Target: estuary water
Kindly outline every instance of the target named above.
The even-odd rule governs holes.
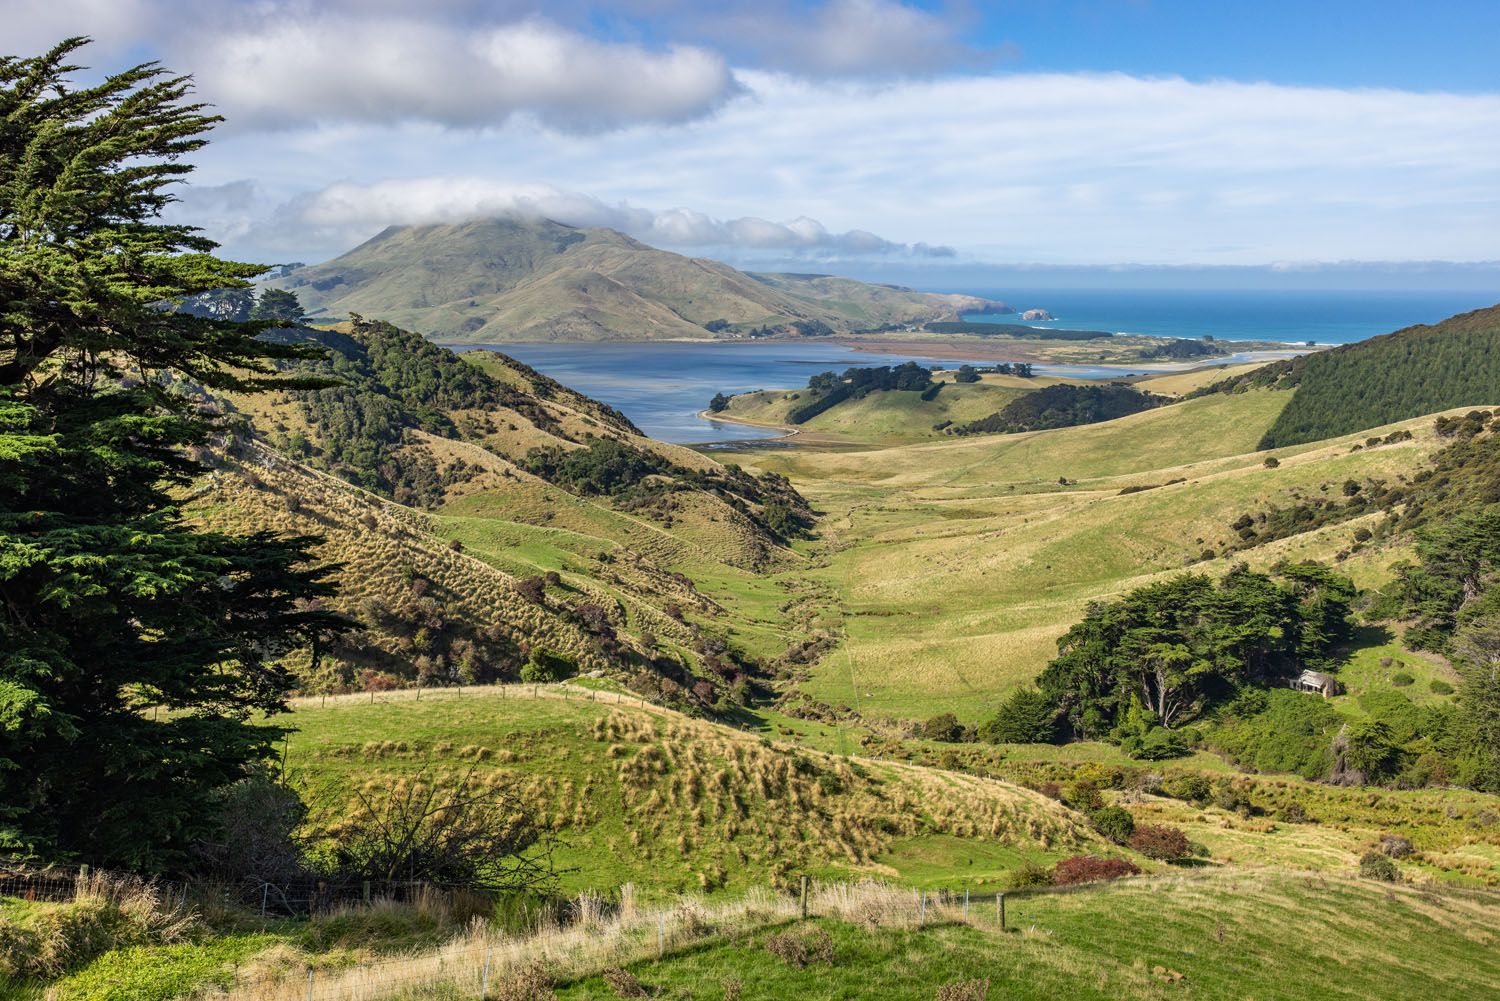
[[[717,391],[730,395],[757,390],[805,386],[811,375],[858,366],[892,365],[914,360],[924,365],[960,365],[964,360],[925,355],[851,349],[835,343],[808,341],[772,341],[764,342],[684,342],[454,345],[454,350],[491,349],[510,355],[577,391],[617,407],[649,436],[665,441],[687,444],[780,437],[784,432],[698,417]],[[1167,371],[1182,365],[1140,365],[1127,370],[1094,366],[1035,364],[1034,371],[1083,378],[1107,378],[1127,372]],[[1238,355],[1214,361],[1228,364],[1241,359]]]

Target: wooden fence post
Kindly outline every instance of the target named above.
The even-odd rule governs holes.
[[[372,903],[371,892],[371,881],[367,879],[362,881],[362,896],[363,902],[367,907]]]
[[[659,915],[659,925],[658,948],[659,956],[664,955],[665,935],[665,914],[664,912]]]
[[[806,875],[802,875],[800,881],[800,908],[801,918],[805,921],[808,917],[808,893],[809,877]]]
[[[926,892],[921,890],[919,900],[919,928],[925,928]]]
[[[1006,931],[1005,893],[1001,892],[997,898],[997,905],[998,917],[1001,931]]]
[[[314,974],[314,970],[309,967],[307,982],[307,1001],[312,1001],[313,997]]]
[[[481,984],[480,1001],[484,1001],[487,996],[488,990],[487,991],[490,970],[492,949],[487,947],[486,951]]]
[[[970,899],[970,890],[966,886],[964,901],[964,915],[966,921],[969,917]]]

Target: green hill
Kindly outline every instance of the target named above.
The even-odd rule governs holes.
[[[1435,325],[1418,325],[1361,342],[1275,364],[1225,385],[1229,390],[1248,384],[1295,387],[1294,397],[1262,439],[1260,447],[1266,449],[1317,441],[1456,407],[1500,404],[1500,305],[1451,317]]]
[[[783,623],[762,623],[757,603],[735,611],[699,589],[697,581],[739,595],[763,593],[774,611],[780,593],[759,582],[759,573],[799,562],[784,543],[812,520],[805,501],[780,477],[751,476],[698,453],[644,438],[624,416],[497,352],[452,353],[390,324],[362,321],[337,330],[281,332],[278,337],[316,342],[330,350],[326,361],[298,363],[298,371],[336,378],[340,384],[325,389],[218,398],[239,420],[238,430],[206,459],[214,468],[194,489],[190,507],[200,522],[237,531],[266,530],[319,537],[318,556],[341,567],[337,609],[356,618],[360,628],[328,648],[318,666],[298,665],[307,691],[334,691],[416,684],[428,686],[467,684],[540,673],[602,672],[666,702],[705,711],[722,699],[743,698],[759,673],[759,660],[782,652],[788,641]]]
[[[354,312],[383,319],[443,341],[466,342],[645,340],[747,336],[753,332],[813,335],[955,318],[973,310],[1005,311],[1004,305],[972,296],[932,294],[824,275],[743,273],[723,263],[657,250],[610,229],[569,227],[553,222],[499,218],[459,224],[392,227],[332,261],[298,270],[270,284],[294,291],[311,314],[335,319]]]

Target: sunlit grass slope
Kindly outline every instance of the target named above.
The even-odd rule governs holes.
[[[1197,399],[1100,425],[858,452],[787,448],[746,459],[787,473],[824,512],[824,566],[812,572],[842,601],[847,643],[816,666],[802,688],[820,701],[857,707],[864,713],[918,717],[946,710],[977,720],[1006,692],[1030,680],[1055,652],[1055,641],[1082,613],[1085,604],[1185,568],[1218,575],[1240,560],[1262,568],[1283,557],[1329,559],[1351,547],[1358,522],[1348,522],[1224,556],[1225,546],[1238,541],[1230,525],[1241,515],[1337,490],[1346,479],[1396,479],[1413,474],[1438,443],[1426,418],[1395,425],[1413,431],[1412,441],[1351,452],[1364,435],[1278,451],[1279,465],[1270,469],[1253,446],[1288,398],[1284,393],[1263,392]],[[1394,553],[1374,548],[1340,565],[1363,585],[1381,584]]]
[[[1003,782],[898,764],[852,761],[796,747],[577,688],[551,690],[517,686],[428,693],[418,700],[408,693],[301,701],[280,723],[293,726],[286,767],[317,806],[315,821],[324,823],[346,812],[355,788],[380,791],[421,772],[454,776],[476,768],[481,779],[512,777],[521,782],[525,801],[566,844],[559,855],[566,887],[610,889],[630,881],[655,891],[739,888],[796,872],[833,877],[876,876],[893,878],[995,880],[1025,859],[1043,860],[1078,851],[1106,849],[1079,815],[1036,793]],[[958,859],[950,869],[933,863],[944,856]]]

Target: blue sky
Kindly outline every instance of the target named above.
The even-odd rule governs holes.
[[[1219,2],[1208,0],[1019,0],[973,5],[978,21],[973,36],[978,45],[999,46],[1012,41],[1020,48],[1012,67],[1030,70],[1115,70],[1136,74],[1175,74],[1197,79],[1268,80],[1284,84],[1393,87],[1416,90],[1493,91],[1500,82],[1500,3],[1484,0],[1425,3],[1408,0],[1266,0]]]
[[[1185,283],[1356,284],[1500,288],[1500,2],[1167,2],[1163,0],[1011,0],[991,3],[882,0],[619,0],[427,0],[0,0],[9,48],[32,52],[69,33],[94,35],[88,61],[98,70],[152,57],[196,77],[200,93],[228,117],[175,211],[245,258],[322,260],[392,224],[448,221],[502,213],[544,215],[577,225],[611,225],[656,245],[748,266],[868,274],[933,286],[982,283],[987,273],[1080,275],[1125,284],[1180,273]]]

